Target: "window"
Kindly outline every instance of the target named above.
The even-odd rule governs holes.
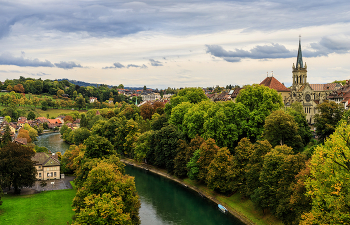
[[[56,172],[54,172],[54,177],[56,177]]]
[[[39,169],[41,169],[41,166],[38,166]]]
[[[41,173],[39,173],[39,177],[41,177]]]
[[[47,173],[47,177],[51,176],[49,175],[51,174]]]

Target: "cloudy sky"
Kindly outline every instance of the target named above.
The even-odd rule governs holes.
[[[154,88],[208,86],[235,84],[241,85],[261,82],[268,75],[273,74],[281,82],[291,86],[292,66],[296,61],[299,36],[301,35],[303,58],[308,67],[308,83],[324,83],[350,78],[350,4],[348,0],[233,0],[229,1],[207,0],[149,0],[145,1],[103,0],[99,1],[91,0],[35,0],[7,1],[0,0],[0,80],[19,78],[20,76],[45,79],[54,79],[65,78],[112,85],[145,86]]]

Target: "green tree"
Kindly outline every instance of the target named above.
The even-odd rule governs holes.
[[[149,152],[151,144],[150,143],[151,139],[150,138],[153,134],[154,136],[154,131],[148,131],[143,133],[142,133],[138,138],[135,143],[134,154],[135,155],[134,157],[138,162],[142,162],[146,157],[148,152]]]
[[[219,148],[216,144],[215,140],[211,139],[207,139],[200,147],[200,156],[197,162],[199,166],[198,179],[202,181],[206,181],[206,177],[208,172],[208,168],[211,162],[219,149]]]
[[[84,141],[84,145],[86,146],[85,156],[88,158],[100,158],[104,156],[109,156],[107,155],[115,154],[115,151],[112,144],[111,143],[107,138],[95,135],[91,135]]]
[[[264,125],[265,119],[272,111],[277,110],[283,107],[283,103],[281,95],[278,94],[276,90],[270,88],[263,85],[258,85],[257,84],[245,86],[240,92],[236,99],[236,103],[241,103],[247,108],[248,112],[246,116],[246,126],[244,130],[246,136],[254,142],[256,141],[258,137],[262,134]]]
[[[86,113],[82,113],[81,116],[80,127],[87,127],[88,125],[88,119],[85,114]]]
[[[207,116],[207,112],[209,108],[211,108],[214,103],[209,101],[203,101],[201,102],[192,106],[187,112],[184,116],[183,123],[182,122],[183,132],[190,138],[194,138],[197,134],[201,136],[205,131],[204,127],[205,119]]]
[[[0,187],[9,187],[13,186],[16,194],[20,193],[22,187],[31,187],[35,184],[36,176],[35,162],[32,161],[32,157],[36,154],[33,149],[19,144],[10,142],[5,146],[0,149]]]
[[[147,162],[161,168],[166,168],[169,173],[173,173],[174,167],[174,160],[177,154],[178,144],[178,140],[183,138],[183,134],[173,125],[169,125],[160,129],[162,130],[157,131],[150,137],[151,139],[150,143],[151,143],[150,151],[148,151],[146,158]]]
[[[208,168],[208,174],[207,172],[206,182],[209,188],[220,192],[225,193],[232,191],[233,177],[231,174],[232,167],[233,161],[233,157],[227,147],[223,147],[225,148],[220,148],[215,155]]]
[[[91,134],[91,133],[87,128],[83,127],[81,128],[75,129],[73,132],[73,141],[75,145],[78,145],[84,143],[84,142]]]
[[[190,158],[189,162],[187,164],[188,173],[188,177],[192,180],[194,180],[198,179],[199,167],[198,158],[199,160],[200,154],[201,149],[197,149],[193,154],[192,158]]]
[[[295,182],[296,176],[305,166],[306,156],[299,153],[295,155],[291,148],[285,145],[281,146],[277,146],[270,152],[265,155],[263,166],[259,179],[261,186],[257,189],[252,197],[257,204],[264,209],[268,209],[277,217],[285,222],[293,220],[289,216],[291,215],[290,200],[292,193],[291,188],[291,184]]]
[[[6,125],[5,128],[4,133],[2,137],[2,144],[3,146],[8,144],[8,143],[12,142],[11,131],[9,125]]]
[[[85,98],[82,96],[78,96],[80,97],[75,98],[76,103],[75,104],[78,109],[81,109],[86,107],[86,105]]]
[[[32,111],[30,111],[27,116],[27,119],[30,120],[34,120],[36,117],[35,113]]]
[[[311,132],[310,127],[306,119],[306,115],[303,111],[303,107],[301,103],[299,102],[295,102],[290,105],[292,106],[288,108],[287,111],[293,117],[295,121],[298,125],[298,133],[302,139],[304,147],[305,146],[307,146],[310,141],[312,137],[312,133]]]
[[[246,123],[245,119],[248,113],[247,108],[241,103],[233,103],[231,100],[226,102],[219,102],[211,106],[207,111],[207,116],[204,123],[204,132],[203,137],[207,139],[211,138],[215,140],[218,146],[223,147],[228,147],[233,153],[233,150],[243,133],[244,128],[246,127]]]
[[[189,148],[190,148],[185,140],[179,140],[177,152],[177,154],[174,160],[174,175],[180,177],[185,177],[187,174],[187,166],[186,166],[188,162],[186,160],[186,154],[189,150]]]
[[[191,107],[193,107],[193,104],[188,102],[183,102],[179,104],[171,110],[171,115],[169,121],[169,123],[173,124],[179,128],[179,129],[183,131],[183,122],[185,114],[186,114]]]
[[[252,196],[258,187],[262,186],[259,180],[261,170],[262,171],[264,160],[265,155],[272,150],[271,144],[266,140],[261,141],[259,140],[253,144],[248,139],[244,138],[238,145],[237,148],[241,148],[241,151],[251,152],[248,163],[243,167],[245,169],[240,171],[242,173],[236,173],[237,178],[242,180],[242,185],[240,186],[239,191],[248,197]],[[243,141],[246,144],[239,144]],[[244,178],[240,179],[243,174]],[[236,151],[240,151],[238,150],[236,149]],[[252,150],[249,149],[252,148]]]
[[[315,115],[315,122],[316,132],[319,137],[322,141],[324,141],[326,137],[327,137],[334,132],[336,127],[338,123],[342,118],[344,111],[344,107],[340,104],[338,104],[332,101],[324,101],[324,102],[318,105],[316,109],[320,112],[319,113]]]
[[[345,123],[341,123],[340,125],[330,137],[326,140],[324,145],[317,146],[311,160],[310,169],[310,176],[306,182],[307,194],[312,198],[312,210],[304,215],[301,224],[350,224],[350,200],[350,151],[349,149],[350,145],[349,141],[350,137],[350,127]]]
[[[298,124],[294,121],[294,117],[290,115],[283,110],[276,110],[266,117],[265,122],[263,135],[271,144],[274,148],[277,145],[283,145],[285,144],[293,148],[294,152],[299,152],[303,150],[303,143],[301,138],[298,132]]]
[[[88,176],[83,186],[84,188],[79,189],[73,201],[73,205],[76,216],[75,224],[115,224],[117,220],[122,224],[140,224],[138,212],[140,205],[133,177],[127,175],[123,175],[120,171],[116,171],[114,166],[107,163],[101,162],[89,172]]]
[[[165,111],[169,116],[172,112],[172,108],[176,107],[178,105],[183,102],[187,102],[196,104],[204,100],[208,100],[208,99],[204,92],[202,88],[185,88],[181,90],[176,94],[171,97],[170,104],[166,104],[165,109]]]

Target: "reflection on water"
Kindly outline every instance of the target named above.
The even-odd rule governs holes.
[[[224,214],[219,210],[216,204],[206,199],[201,197],[195,192],[177,183],[163,177],[141,169],[126,165],[126,173],[135,177],[136,188],[140,197],[141,205],[140,212],[139,210],[142,225],[165,224],[188,225],[214,225],[239,225],[243,224],[237,219],[230,215]]]
[[[37,137],[38,141],[35,142],[36,145],[41,147],[45,147],[49,149],[52,153],[61,152],[62,154],[63,155],[66,150],[69,149],[69,144],[65,143],[60,137],[61,136],[60,133],[52,133],[48,134],[44,134]]]

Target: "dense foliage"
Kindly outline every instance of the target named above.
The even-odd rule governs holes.
[[[346,163],[338,161],[340,156],[347,160],[347,144],[345,143],[342,152],[331,154],[322,149],[322,160],[316,161],[320,154],[320,149],[333,148],[327,140],[324,146],[318,144],[317,140],[313,139],[301,104],[295,102],[287,109],[282,109],[282,97],[275,91],[264,86],[252,85],[244,88],[237,97],[236,102],[212,102],[205,98],[202,90],[197,88],[182,89],[166,104],[146,104],[140,108],[126,104],[119,104],[112,108],[98,110],[90,110],[84,114],[84,125],[74,131],[65,127],[61,128],[62,136],[66,141],[77,144],[66,152],[62,159],[65,169],[75,171],[77,186],[82,188],[91,171],[102,161],[117,154],[165,169],[170,173],[182,178],[188,177],[218,192],[229,194],[239,192],[245,197],[250,199],[265,212],[270,212],[286,224],[311,223],[311,218],[319,218],[322,224],[332,221],[322,215],[317,207],[321,207],[327,194],[320,191],[316,185],[324,185],[323,179],[334,181],[333,174],[336,165],[345,174],[330,185],[330,195],[343,194],[340,200],[329,199],[338,203],[337,209],[345,209],[349,206],[339,203],[347,198],[342,178],[346,179]],[[317,131],[320,137],[327,137],[336,126],[340,119],[346,124],[350,121],[348,112],[344,114],[338,105],[327,102],[319,107],[321,113],[316,116],[316,126],[322,127]],[[77,217],[77,221],[87,217],[88,213],[99,216],[101,200],[106,202],[106,207],[119,209],[123,207],[123,203],[109,195],[101,193],[85,199],[84,212]],[[342,143],[340,139],[347,140],[347,130],[330,138]],[[329,178],[324,177],[326,172],[316,170],[323,166],[330,168]],[[331,165],[326,164],[325,157],[329,157]],[[118,214],[110,214],[106,218],[112,218]],[[119,218],[127,220],[128,216]],[[342,220],[347,221],[345,217],[341,217]]]

